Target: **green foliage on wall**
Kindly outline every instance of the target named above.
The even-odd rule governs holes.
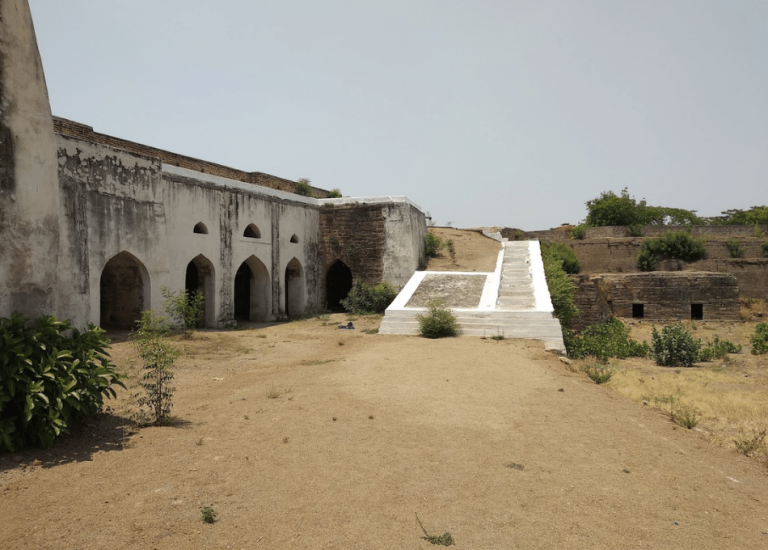
[[[300,178],[296,183],[295,193],[302,196],[310,197],[314,197],[314,193],[312,188],[310,184],[312,181],[306,178]]]
[[[681,230],[667,233],[658,237],[644,240],[638,254],[638,267],[640,271],[655,271],[658,260],[667,259],[676,259],[688,262],[700,260],[706,258],[706,250],[702,239],[693,237],[686,231]]]
[[[572,248],[560,242],[541,242],[542,254],[560,259],[562,262],[562,269],[568,274],[578,274],[580,271],[580,264],[577,256]]]
[[[542,247],[542,255],[545,274],[555,314],[564,326],[567,326],[579,316],[579,310],[575,303],[575,286],[563,268],[563,259],[553,252],[551,247]]]
[[[374,286],[360,279],[356,279],[347,297],[341,300],[341,304],[346,310],[357,314],[382,313],[391,303],[397,295],[397,290],[389,283],[384,281]]]

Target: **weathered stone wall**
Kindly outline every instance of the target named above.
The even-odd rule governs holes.
[[[296,182],[261,172],[247,172],[210,162],[186,156],[104,134],[94,132],[93,127],[65,119],[54,117],[53,121],[56,134],[100,144],[144,156],[158,159],[167,164],[261,186],[293,193],[296,188]],[[326,198],[329,191],[313,187],[314,194],[318,198]]]
[[[687,227],[665,226],[643,226],[643,237],[655,237],[670,232],[682,230],[690,230],[693,237],[714,238],[753,237],[755,229],[754,225],[743,226],[739,225],[726,225],[722,226],[695,226]],[[502,236],[511,240],[516,238],[535,239],[546,241],[567,241],[571,240],[569,228],[563,227],[548,230],[532,231],[524,231],[508,228],[501,229]],[[585,239],[614,238],[624,238],[629,237],[629,228],[625,226],[610,226],[608,227],[595,227],[585,228]],[[756,229],[764,235],[768,235],[768,225],[758,225]]]
[[[703,320],[740,320],[739,288],[735,277],[727,274],[695,272],[670,273],[652,272],[653,273],[573,275],[572,279],[577,287],[577,304],[582,314],[578,324],[580,328],[589,324],[605,321],[611,314],[618,317],[633,317],[633,304],[643,304],[643,318],[652,321],[691,319],[691,304],[701,304]]]

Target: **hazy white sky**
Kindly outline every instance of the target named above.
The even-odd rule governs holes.
[[[340,188],[345,196],[404,194],[432,214],[437,223],[465,227],[497,225],[527,229],[544,229],[585,219],[585,202],[605,191],[629,187],[630,193],[650,204],[695,209],[702,215],[768,203],[768,0],[216,0],[30,0],[54,114],[93,126],[97,131],[249,171],[260,171],[292,179],[307,177],[320,188]]]

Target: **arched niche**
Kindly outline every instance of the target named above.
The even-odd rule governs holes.
[[[299,239],[297,235],[295,234],[293,234],[290,239],[290,243],[299,243]]]
[[[186,269],[185,284],[185,288],[188,294],[195,292],[202,292],[204,297],[204,312],[201,326],[208,327],[213,327],[216,325],[215,312],[215,276],[213,264],[204,255],[198,255],[189,262]]]
[[[246,228],[243,234],[244,237],[249,238],[257,239],[261,238],[261,234],[259,228],[255,224],[251,223]]]
[[[346,298],[353,285],[353,277],[351,269],[341,260],[337,260],[328,270],[326,274],[326,308],[333,312],[344,312],[345,310],[340,301]]]
[[[107,329],[129,330],[135,328],[136,321],[140,319],[142,311],[151,308],[150,299],[150,279],[149,274],[143,263],[130,253],[125,250],[110,259],[103,268],[100,279],[100,327]]]
[[[198,234],[208,234],[208,230],[206,226],[203,222],[199,222],[194,226],[193,231],[193,233]]]
[[[285,314],[289,317],[300,317],[304,312],[304,278],[303,269],[299,261],[294,257],[288,264],[285,271]]]
[[[234,288],[234,304],[235,320],[262,322],[269,320],[271,313],[271,283],[269,273],[263,262],[254,256],[250,256],[239,267],[235,275]]]

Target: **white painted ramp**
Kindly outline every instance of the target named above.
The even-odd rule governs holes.
[[[498,258],[496,270],[490,273],[436,272],[416,272],[386,311],[379,330],[379,334],[418,334],[418,315],[426,312],[425,302],[432,292],[444,300],[461,325],[461,335],[487,337],[502,335],[507,338],[519,338],[541,340],[545,345],[545,349],[564,354],[565,350],[560,323],[555,316],[545,278],[539,241],[509,241],[492,236],[502,241],[503,249]],[[446,289],[457,285],[456,281],[464,281],[468,290],[464,291],[460,286],[446,296]],[[442,280],[453,284],[439,285]],[[485,281],[478,281],[479,276]]]

